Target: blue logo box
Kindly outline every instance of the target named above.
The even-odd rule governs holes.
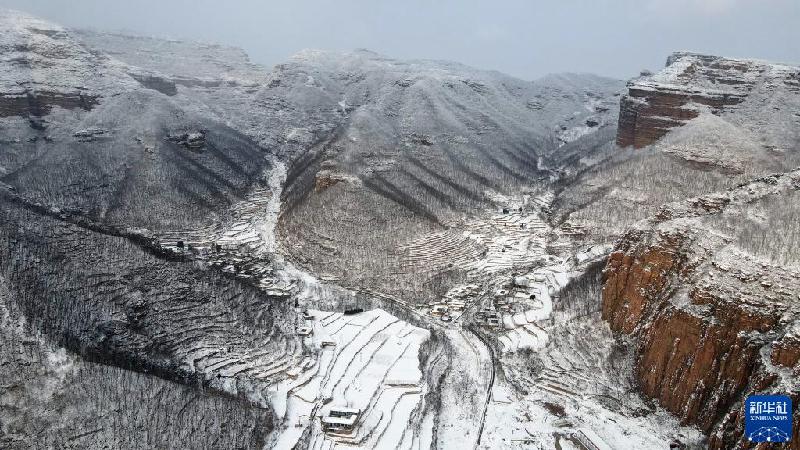
[[[781,395],[754,395],[747,398],[745,405],[745,434],[750,441],[755,443],[766,442],[789,442],[792,436],[792,401],[790,397]]]

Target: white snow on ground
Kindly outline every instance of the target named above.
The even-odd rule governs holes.
[[[426,405],[424,395],[431,389],[419,366],[420,346],[430,335],[429,331],[411,325],[379,309],[353,315],[310,310],[315,319],[307,322],[313,333],[302,341],[312,352],[284,369],[287,377],[269,387],[267,397],[275,412],[276,427],[265,448],[292,448],[296,445],[314,449],[379,448],[428,449],[434,439],[446,448],[554,448],[584,448],[586,439],[599,448],[658,448],[670,441],[675,430],[691,435],[665,413],[631,416],[633,408],[611,409],[602,400],[612,382],[599,377],[600,390],[589,386],[602,371],[602,363],[588,361],[581,351],[570,355],[569,348],[581,349],[597,347],[599,362],[611,344],[607,336],[600,334],[565,348],[563,330],[553,328],[553,310],[561,289],[589,263],[609,250],[600,246],[585,248],[568,257],[547,254],[548,234],[557,233],[542,220],[542,209],[550,206],[551,192],[534,196],[497,199],[502,209],[464,224],[465,239],[474,240],[488,250],[464,262],[473,282],[451,288],[437,304],[449,306],[453,322],[443,323],[450,365],[443,385],[437,387],[441,402],[437,417]],[[327,291],[314,276],[294,267],[275,254],[274,225],[279,211],[280,185],[286,173],[278,164],[267,175],[269,188],[254,191],[248,199],[233,208],[233,220],[211,235],[233,250],[233,260],[248,252],[275,257],[276,270],[264,278],[295,286],[293,294],[305,304],[325,304],[325,297],[348,293]],[[488,332],[499,342],[504,372],[497,372],[490,349],[477,336],[461,327],[472,319],[477,300],[488,295],[501,319],[501,329]],[[523,396],[502,378],[505,370],[518,370],[502,357],[528,348],[541,357],[545,367]],[[351,433],[325,434],[320,419],[338,405],[362,410]],[[544,406],[544,402],[564,405],[568,420],[561,420]],[[622,401],[631,394],[622,391],[612,394]],[[595,323],[585,329],[594,332],[602,325]],[[432,322],[440,323],[436,317],[425,316]],[[422,307],[430,315],[432,307]]]
[[[86,49],[71,39],[64,39],[67,32],[63,27],[19,12],[0,8],[0,29],[4,30],[0,35],[0,48],[5,49],[0,55],[0,90],[7,94],[25,95],[26,89],[33,89],[60,93],[95,92],[105,90],[110,93],[135,88],[136,82],[122,71],[116,61],[110,59],[99,61]],[[26,70],[20,70],[18,63],[21,57],[26,63]],[[57,58],[58,64],[53,64],[53,59]],[[25,43],[24,47],[18,44]]]
[[[716,97],[724,96],[742,102],[713,111],[717,118],[706,112],[707,108],[699,104],[685,105],[701,112],[701,116],[687,122],[685,129],[675,129],[656,145],[660,149],[692,161],[714,164],[736,172],[748,172],[772,166],[777,170],[790,170],[798,165],[790,150],[796,146],[799,117],[793,113],[800,105],[796,75],[800,67],[750,59],[717,58],[689,53],[676,53],[670,58],[672,64],[656,74],[639,78],[634,83],[636,90],[670,90],[695,96]]]
[[[265,448],[291,448],[298,443],[306,431],[310,431],[309,448],[322,449],[347,448],[427,448],[429,444],[423,437],[414,434],[421,427],[431,427],[432,423],[413,426],[412,414],[420,405],[427,388],[419,368],[419,347],[429,336],[429,332],[406,323],[381,310],[373,310],[353,315],[315,311],[309,311],[315,318],[309,322],[314,333],[304,340],[319,356],[315,359],[309,359],[307,370],[275,386],[271,399],[280,423]],[[353,434],[327,434],[322,430],[319,417],[326,415],[335,405],[361,409]]]
[[[480,448],[494,449],[499,448],[594,448],[633,449],[666,448],[673,439],[691,445],[702,441],[700,430],[680,426],[677,419],[662,409],[649,406],[635,390],[630,374],[631,355],[617,350],[614,335],[596,312],[586,316],[561,317],[543,329],[551,335],[551,342],[524,358],[501,358],[506,376],[499,376],[495,381],[494,392],[500,391],[500,395],[493,395],[487,411],[487,427]],[[508,380],[513,378],[517,386],[522,385],[525,389],[515,390]],[[539,360],[535,370],[531,370],[529,363],[531,359]]]
[[[481,435],[481,428],[485,426],[485,406],[489,401],[491,386],[494,370],[491,354],[475,335],[459,329],[448,329],[446,333],[453,352],[452,365],[448,374],[451,384],[441,391],[441,401],[440,422],[437,431],[439,442],[446,442],[448,448],[459,449],[474,448]]]
[[[665,88],[671,88],[681,90],[687,89],[686,80],[691,79],[691,88],[695,90],[710,93],[727,93],[734,94],[738,93],[743,89],[740,84],[723,84],[702,76],[695,76],[696,67],[702,66],[701,61],[705,56],[686,52],[677,52],[670,58],[672,63],[656,73],[638,79],[637,83]],[[740,80],[746,82],[755,82],[761,74],[763,69],[778,70],[788,66],[751,59],[740,59],[726,58],[725,62],[734,63],[745,70],[730,71]]]
[[[487,248],[486,254],[480,259],[467,264],[464,268],[483,274],[489,274],[536,263],[547,257],[545,253],[546,234],[550,227],[542,220],[539,208],[550,203],[553,197],[551,191],[535,197],[526,195],[519,198],[512,198],[496,194],[492,196],[499,204],[503,205],[502,209],[486,217],[473,220],[464,225],[466,236]]]
[[[525,348],[536,349],[544,347],[547,343],[549,339],[546,331],[534,323],[524,323],[519,325],[507,326],[510,330],[503,333],[498,338],[503,347],[503,352],[510,352]],[[508,316],[504,317],[504,321]]]
[[[487,411],[486,428],[480,449],[530,449],[574,448],[581,449],[592,448],[622,450],[633,449],[651,449],[668,448],[669,444],[676,436],[683,441],[699,442],[701,436],[699,431],[680,427],[676,419],[663,410],[640,417],[627,416],[613,411],[590,398],[580,397],[570,402],[566,409],[567,417],[560,418],[547,410],[541,401],[533,401],[531,396],[526,397],[515,395],[508,400],[492,400]],[[563,395],[538,395],[545,400],[556,403],[563,401]],[[676,430],[682,430],[683,436],[676,435]]]
[[[296,446],[322,449],[343,448],[429,448],[433,437],[433,416],[419,414],[428,387],[419,368],[419,347],[431,334],[426,330],[415,327],[381,310],[377,309],[353,315],[308,311],[314,318],[297,325],[311,327],[311,335],[301,340],[312,353],[289,367],[283,368],[287,377],[269,387],[267,397],[275,413],[276,428],[271,434],[265,448],[292,448]],[[251,264],[250,272],[263,277],[260,284],[294,286],[292,295],[306,303],[313,304],[329,294],[314,276],[298,269],[275,253],[276,247],[274,229],[280,209],[280,191],[286,176],[285,166],[276,162],[266,175],[267,187],[253,190],[247,199],[232,207],[231,219],[217,226],[193,232],[182,231],[161,240],[168,246],[174,246],[179,236],[202,250],[216,244],[227,250],[215,258],[230,258],[231,265],[222,269],[237,272],[232,264]],[[361,409],[354,431],[350,434],[325,434],[320,421],[335,405]],[[248,256],[270,256],[265,259],[249,260]]]
[[[672,131],[655,145],[656,149],[679,156],[687,160],[701,163],[717,165],[730,171],[740,173],[756,162],[763,150],[758,136],[741,127],[713,114],[705,108],[699,107],[700,115],[688,122],[683,126]]]
[[[272,194],[266,206],[266,213],[261,221],[255,224],[264,243],[264,251],[269,252],[275,252],[277,245],[277,240],[275,236],[275,228],[281,207],[280,194],[287,175],[285,163],[277,162],[268,175],[267,184],[269,189]]]
[[[509,271],[514,272],[536,265],[542,266],[514,278],[514,289],[496,289],[497,294],[504,306],[499,306],[498,311],[504,331],[498,335],[503,351],[514,351],[525,348],[536,349],[544,347],[548,341],[547,333],[537,323],[549,319],[552,312],[553,296],[581,271],[574,266],[596,258],[604,254],[604,248],[590,248],[576,255],[575,261],[547,254],[546,248],[549,233],[553,231],[543,219],[542,208],[548,207],[554,198],[552,192],[545,192],[538,195],[523,195],[516,198],[494,193],[488,193],[500,206],[498,211],[483,218],[469,221],[463,225],[464,235],[487,249],[484,254],[464,265],[474,280],[483,280],[496,276],[499,284],[507,283]],[[463,285],[452,288],[442,300],[432,303],[429,312],[436,315],[436,305],[443,305],[449,308],[450,316],[455,322],[462,318],[462,310],[468,306],[465,298],[474,297],[479,290],[476,285]],[[515,304],[523,308],[515,311],[506,308]]]
[[[266,176],[267,187],[263,189],[257,189],[243,202],[234,206],[234,214],[239,220],[233,223],[222,232],[216,243],[228,248],[236,248],[242,246],[247,246],[258,255],[272,253],[276,250],[277,244],[274,232],[280,210],[280,198],[282,187],[286,177],[286,168],[284,163],[276,161]]]
[[[583,333],[565,337],[571,330],[553,327],[553,310],[560,290],[588,263],[608,250],[589,248],[570,256],[547,254],[548,234],[554,233],[543,219],[541,208],[551,203],[552,193],[514,197],[494,196],[505,209],[472,219],[455,232],[459,237],[479,244],[462,252],[472,279],[450,290],[442,303],[459,310],[444,333],[452,360],[440,393],[442,401],[438,424],[424,406],[430,388],[419,367],[420,347],[430,334],[379,309],[353,315],[312,310],[311,335],[303,340],[310,352],[300,352],[299,338],[286,342],[286,356],[272,353],[256,361],[266,379],[278,373],[287,375],[268,389],[267,397],[276,414],[277,429],[269,438],[268,448],[308,447],[318,449],[345,448],[430,448],[436,433],[439,443],[448,448],[496,448],[663,448],[675,430],[681,430],[674,419],[664,413],[637,415],[630,405],[609,407],[601,397],[611,391],[611,402],[640,404],[623,390],[614,390],[613,372],[603,373],[611,344],[603,324],[575,321],[576,328],[586,325]],[[300,298],[309,304],[322,304],[320,283],[313,275],[300,271],[276,256],[275,226],[280,209],[280,192],[286,177],[285,165],[276,162],[266,175],[266,187],[256,189],[217,224],[198,231],[179,230],[161,241],[175,249],[178,239],[206,251],[214,244],[225,247],[226,271],[264,280],[280,280],[283,286],[302,286],[292,299]],[[30,59],[34,87],[69,93],[85,88],[110,93],[124,85],[133,90],[138,86],[125,72],[132,68],[113,60],[95,64],[85,48],[56,38],[64,29],[12,14],[9,35],[0,36],[0,44],[23,40],[35,50]],[[543,366],[524,395],[496,373],[492,353],[479,338],[461,327],[474,316],[470,308],[486,293],[487,284],[514,285],[505,293],[491,299],[503,326],[488,333],[501,344],[500,360],[526,348],[543,360]],[[753,132],[732,135],[730,118],[703,115],[694,123],[719,135],[712,148],[698,152],[694,143],[708,144],[708,139],[670,141],[672,152],[725,165],[730,142],[754,144]],[[317,129],[325,129],[330,123],[311,124],[306,128],[273,126],[267,119],[288,114],[283,107],[274,116],[248,109],[244,127],[267,143],[273,136],[261,126],[268,123],[291,143],[307,145]],[[324,66],[360,65],[373,68],[399,67],[399,63],[362,51],[344,57],[308,50],[293,58],[297,64],[305,61]],[[570,118],[560,134],[563,144],[592,131],[585,120],[598,113],[599,101],[588,99],[577,113],[569,101],[558,116]],[[322,431],[319,419],[337,405],[362,410],[352,435],[328,435]],[[781,95],[753,97],[738,108],[755,116],[772,109],[785,126],[773,129],[793,129],[797,120],[785,113]],[[470,79],[455,75],[449,63],[410,62],[403,73],[425,71],[429,80],[446,80],[469,85]],[[676,83],[689,65],[680,63],[650,81],[654,83]],[[363,86],[357,86],[337,103],[331,95],[331,110],[347,111]],[[48,60],[39,56],[50,53],[72,55],[56,68],[40,66]],[[241,366],[222,367],[227,362],[221,358],[205,369],[231,375]],[[326,90],[324,71],[319,79],[303,73],[306,87]],[[9,75],[8,91],[19,96],[28,88]],[[568,417],[560,420],[543,402],[562,404]],[[230,122],[242,117],[223,109],[208,112]],[[765,141],[778,152],[784,144],[780,134]],[[253,387],[251,401],[263,405],[262,392]],[[530,122],[551,131],[556,124],[543,120]],[[770,64],[766,71],[789,71],[793,68]],[[750,70],[742,75],[745,81],[755,81],[757,72]],[[214,350],[202,346],[187,361]],[[20,56],[16,50],[0,58],[5,63]],[[490,78],[484,73],[470,70],[472,79]],[[225,71],[210,78],[234,79]],[[497,300],[502,298],[509,307],[500,311]],[[358,129],[350,129],[347,136],[356,139]],[[64,363],[60,355],[54,354],[52,363]],[[442,233],[440,237],[446,242],[454,233]],[[236,386],[225,389],[237,394]]]
[[[214,243],[229,251],[240,251],[245,256],[263,256],[273,253],[277,246],[274,232],[280,210],[280,199],[283,183],[286,177],[286,168],[283,162],[273,161],[270,168],[263,175],[267,186],[254,188],[244,200],[237,202],[232,206],[228,217],[204,228],[196,230],[179,230],[161,233],[160,240],[162,246],[175,249],[177,241],[183,241],[185,245],[191,245],[200,251],[210,251]]]
[[[586,125],[578,125],[565,129],[567,130],[561,130],[557,133],[559,140],[560,145],[564,145],[570,142],[572,142],[594,131],[595,129],[594,127],[590,127]]]
[[[516,198],[495,195],[500,210],[463,224],[465,234],[488,250],[468,264],[471,283],[454,287],[442,298],[423,308],[426,313],[438,317],[435,307],[443,305],[449,308],[452,322],[446,322],[448,338],[459,357],[455,359],[452,374],[488,369],[493,363],[488,348],[471,333],[466,333],[459,327],[478,317],[473,315],[483,296],[489,295],[492,306],[479,310],[500,317],[500,327],[483,327],[486,333],[498,342],[503,370],[466,377],[473,386],[442,393],[442,416],[450,419],[438,426],[439,442],[447,442],[447,448],[470,448],[474,441],[474,429],[484,426],[479,439],[479,448],[559,448],[563,449],[606,448],[663,448],[676,438],[682,442],[701,442],[700,431],[681,427],[674,418],[662,410],[642,412],[647,409],[628,381],[614,380],[616,372],[607,363],[615,343],[607,326],[596,314],[574,320],[574,325],[565,326],[563,312],[556,317],[553,313],[562,289],[591,263],[608,254],[611,246],[599,245],[576,249],[561,255],[548,254],[547,244],[562,231],[550,228],[540,217],[553,198],[549,193]],[[470,417],[470,411],[459,406],[465,393],[481,393],[487,401],[486,416],[477,420]],[[507,371],[522,372],[528,383],[521,392],[504,379]],[[514,365],[528,359],[537,359],[543,364],[534,374]],[[544,404],[563,405],[566,417],[561,418]],[[521,360],[513,356],[523,348],[533,352]],[[568,231],[558,239],[570,241]],[[480,281],[489,279],[489,286],[481,286]],[[464,304],[464,312],[454,309]]]

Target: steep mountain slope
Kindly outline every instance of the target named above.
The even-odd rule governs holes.
[[[797,172],[742,183],[770,171],[787,172],[798,158],[796,67],[681,53],[671,57],[666,71],[630,82],[627,97],[620,82],[587,75],[556,75],[532,83],[446,61],[398,61],[362,49],[347,54],[306,50],[270,71],[250,63],[241,49],[89,31],[68,30],[15,12],[0,16],[0,273],[0,376],[0,443],[25,449],[35,435],[46,445],[80,448],[517,448],[533,445],[549,448],[655,448],[706,444],[721,448],[743,442],[737,406],[748,391],[770,388],[796,392]],[[357,409],[353,430],[332,427],[322,418]],[[687,197],[739,188],[681,203]]]
[[[278,73],[304,71],[329,92],[347,117],[318,151],[302,156],[287,177],[286,206],[279,225],[287,252],[317,273],[323,273],[349,286],[372,289],[418,303],[444,293],[464,272],[446,265],[461,260],[465,263],[486,251],[480,243],[467,240],[444,249],[440,264],[412,249],[423,236],[451,235],[455,238],[465,230],[463,221],[468,218],[502,209],[497,196],[520,196],[533,190],[551,175],[541,161],[559,146],[558,137],[574,140],[582,134],[609,127],[615,113],[613,93],[619,88],[616,82],[588,76],[561,76],[530,83],[497,74],[439,62],[400,62],[364,52],[337,57],[321,54],[303,54]]]
[[[742,407],[746,395],[762,392],[788,393],[799,399],[800,349],[796,335],[800,325],[800,259],[797,251],[800,211],[800,170],[761,179],[729,191],[664,206],[653,220],[640,222],[623,236],[610,257],[604,273],[603,316],[615,331],[638,336],[639,344],[635,373],[644,393],[657,399],[670,411],[713,435],[709,446],[716,448],[744,447]],[[800,418],[795,412],[795,430]]]
[[[269,166],[263,149],[240,133],[142,84],[123,64],[83,46],[66,29],[13,11],[0,14],[2,73],[0,77],[0,224],[0,275],[5,323],[19,327],[4,330],[3,366],[4,378],[0,439],[15,448],[48,445],[73,448],[206,446],[259,447],[272,427],[272,414],[261,391],[285,374],[268,370],[276,364],[302,358],[303,350],[286,318],[287,306],[251,286],[197,266],[188,255],[173,254],[158,246],[151,232],[200,227],[216,221],[258,181]],[[162,399],[151,396],[153,390],[188,403],[151,412]],[[227,396],[221,399],[163,379],[204,387]],[[209,428],[198,433],[186,423],[186,412]],[[126,410],[119,405],[131,395],[142,402]],[[118,366],[128,370],[106,368],[91,361]],[[46,385],[46,396],[37,394]]]
[[[399,443],[409,439],[424,447],[480,442],[494,372],[490,350],[475,335],[446,328],[422,312],[388,298],[375,299],[320,282],[276,256],[273,232],[279,211],[292,257],[307,240],[297,225],[322,196],[343,223],[370,210],[376,218],[389,214],[403,230],[441,231],[474,209],[498,209],[496,197],[551,174],[538,161],[602,128],[607,143],[613,128],[616,82],[587,76],[558,76],[534,84],[445,62],[398,62],[363,50],[346,55],[307,51],[269,72],[251,64],[237,49],[70,30],[17,13],[3,13],[0,25],[4,31],[0,172],[2,289],[11,320],[24,325],[9,336],[28,335],[37,353],[25,355],[10,347],[4,354],[11,388],[3,391],[5,404],[13,405],[14,414],[2,414],[3,439],[20,447],[29,446],[32,429],[42,429],[42,441],[85,448],[174,446],[179,439],[192,446],[247,447],[333,441],[316,422],[301,419],[334,399],[363,406],[365,423],[358,442]],[[148,423],[141,412],[156,400],[142,392],[152,388],[177,398],[190,395],[164,378],[227,396],[220,401],[201,393],[179,409],[164,409]],[[348,317],[308,314],[304,308],[377,308],[389,309]],[[387,344],[402,345],[406,368],[399,372],[386,363]],[[347,228],[335,234],[344,250],[371,244],[366,233],[346,240]],[[432,433],[434,424],[457,413],[462,427]],[[141,406],[109,412],[110,405],[127,396],[139,396]],[[391,383],[374,385],[376,373],[403,378],[400,390]],[[190,411],[209,429],[188,428],[181,419]],[[55,395],[34,400],[37,383],[50,385]],[[49,411],[68,409],[59,428]],[[355,189],[351,196],[329,196],[345,185]],[[356,288],[393,290],[382,281]],[[299,330],[306,324],[319,337],[304,338]],[[310,253],[309,264],[325,263],[324,255]],[[341,322],[357,332],[348,341]],[[224,416],[230,433],[216,428]],[[94,406],[77,412],[80,402]],[[142,438],[142,432],[165,436]]]
[[[644,148],[605,153],[606,159],[563,181],[561,194],[556,201],[556,220],[589,227],[597,240],[607,241],[619,236],[627,225],[655,214],[660,205],[700,194],[728,189],[746,181],[775,172],[790,170],[800,165],[800,115],[800,93],[796,81],[800,67],[749,60],[739,60],[677,52],[669,58],[667,68],[653,75],[629,81],[628,94],[621,99],[620,124],[617,143]]]
[[[646,75],[629,82],[627,95],[622,97],[617,142],[622,147],[631,145],[640,148],[654,143],[671,129],[682,126],[705,112],[709,112],[750,131],[757,143],[774,152],[773,157],[780,157],[786,150],[787,141],[797,137],[798,116],[792,112],[797,108],[797,95],[800,91],[797,67],[754,60],[743,60],[682,52],[671,55],[667,61],[667,68],[652,75]]]
[[[28,200],[57,208],[80,210],[88,216],[106,222],[153,229],[172,229],[203,223],[241,197],[262,174],[267,162],[259,146],[223,124],[199,115],[171,101],[169,97],[144,87],[116,61],[87,49],[61,27],[14,13],[2,15],[3,74],[0,78],[0,126],[4,150],[0,156],[0,180]],[[188,142],[189,135],[196,137],[193,143]]]
[[[432,264],[413,249],[419,236],[458,235],[464,218],[504,209],[497,197],[529,195],[555,174],[549,167],[561,166],[588,145],[605,148],[613,140],[620,82],[587,75],[553,75],[533,83],[448,62],[426,61],[397,61],[362,49],[348,54],[304,51],[264,76],[232,49],[82,31],[77,34],[83,43],[129,64],[127,71],[158,85],[174,102],[217,118],[251,137],[288,164],[278,228],[284,251],[295,261],[314,272],[353,288],[372,290],[414,301],[428,301],[464,276],[463,271],[449,269],[447,259],[470,261],[486,252],[483,244],[465,240],[459,248],[444,249],[443,264]]]
[[[549,168],[575,155],[585,140],[600,148],[613,141],[621,83],[588,75],[554,75],[533,83],[453,63],[432,61],[398,61],[364,50],[344,54],[310,51],[300,53],[260,79],[246,60],[228,49],[141,38],[132,39],[99,33],[79,32],[82,42],[137,67],[127,69],[168,86],[174,102],[190,104],[256,139],[263,146],[289,163],[283,195],[284,205],[278,228],[285,251],[301,265],[352,287],[375,290],[409,299],[410,288],[420,292],[421,299],[438,294],[463,274],[451,273],[446,264],[431,267],[418,256],[405,250],[419,235],[456,234],[464,217],[502,209],[496,196],[520,196],[554,174]],[[445,258],[471,258],[484,252],[482,245],[468,242]]]
[[[800,211],[799,182],[797,167],[800,150],[798,143],[800,92],[796,83],[799,67],[684,53],[673,54],[665,71],[629,82],[629,94],[622,98],[617,143],[646,148],[615,155],[576,178],[563,192],[594,192],[594,202],[564,215],[600,225],[602,238],[613,237],[642,213],[652,215],[623,232],[604,270],[603,317],[614,331],[638,338],[634,371],[640,389],[687,423],[694,424],[710,435],[709,448],[748,448],[742,409],[745,396],[766,391],[798,397],[797,325],[800,285],[797,218]],[[665,202],[713,191],[720,192],[659,206]],[[771,170],[779,173],[741,182]]]
[[[0,361],[0,375],[4,381],[0,394],[0,447],[7,449],[54,448],[84,449],[89,448],[253,448],[260,447],[265,439],[266,424],[270,423],[270,412],[226,396],[212,395],[192,387],[166,381],[151,375],[85,361],[74,354],[44,341],[41,334],[27,322],[4,280],[0,278],[0,343],[3,349]]]

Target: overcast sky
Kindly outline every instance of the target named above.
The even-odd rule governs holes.
[[[367,48],[395,58],[449,59],[481,68],[498,70],[525,79],[534,79],[551,72],[589,72],[620,78],[630,78],[644,68],[660,69],[669,53],[676,50],[691,50],[729,56],[757,58],[785,62],[800,62],[800,0],[450,0],[282,0],[0,0],[0,6],[23,10],[71,27],[85,27],[228,44],[244,48],[255,62],[270,66],[305,48],[344,50]]]

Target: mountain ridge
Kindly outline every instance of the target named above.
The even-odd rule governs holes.
[[[370,51],[336,52],[306,50],[269,70],[251,62],[242,50],[222,46],[65,28],[18,13],[1,16],[0,126],[0,322],[0,341],[30,340],[35,356],[16,345],[1,354],[0,372],[18,387],[1,391],[0,439],[26,449],[37,432],[49,443],[74,442],[76,448],[181,446],[293,448],[346,444],[366,448],[514,447],[518,443],[632,448],[745,446],[739,407],[745,393],[770,388],[797,391],[788,372],[797,370],[795,241],[797,236],[800,97],[794,68],[679,52],[661,72],[624,82],[586,74],[559,74],[528,81],[451,62],[393,59]],[[323,430],[317,416],[335,415],[337,405],[360,408],[356,429],[348,435]],[[143,394],[151,389],[188,402],[144,420],[156,400]],[[721,80],[732,104],[700,104]],[[36,398],[39,382],[75,393]],[[211,433],[183,423],[183,410],[196,414]],[[128,410],[110,407],[128,394],[142,400]]]

